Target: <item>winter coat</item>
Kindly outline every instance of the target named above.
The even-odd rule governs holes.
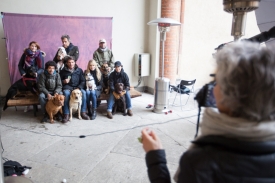
[[[77,88],[82,89],[86,88],[85,87],[85,79],[83,74],[83,70],[76,65],[75,64],[75,68],[73,72],[69,71],[66,65],[60,72],[61,81],[62,81],[69,78],[70,76],[70,80],[68,84],[67,82],[66,84],[62,82],[63,86],[63,90],[69,89],[67,90],[73,90]]]
[[[109,68],[110,66],[112,71],[113,70],[115,61],[112,51],[107,48],[106,47],[104,51],[103,52],[101,48],[98,48],[93,54],[93,59],[96,61],[98,68],[102,68],[101,67],[105,61],[106,63],[107,61]]]
[[[93,77],[95,81],[96,87],[96,91],[97,97],[99,97],[101,93],[102,88],[102,84],[103,80],[102,75],[101,76],[100,82],[98,79],[96,75],[97,73],[95,69],[94,71],[90,71],[90,72]],[[84,79],[85,77],[86,69],[84,72]],[[85,82],[85,89],[87,89],[86,84]],[[85,80],[86,82],[86,79]]]
[[[46,95],[51,94],[60,93],[62,90],[62,85],[60,77],[61,76],[57,73],[56,72],[53,74],[52,75],[48,73],[49,72],[45,70],[44,73],[41,73],[39,78],[38,85],[38,89],[40,93],[44,93]]]
[[[70,45],[66,48],[65,48],[67,55],[72,56],[76,63],[77,59],[78,61],[79,55],[79,49],[76,45],[75,47],[71,42]],[[57,63],[59,60],[57,59],[58,53],[58,51],[57,51],[55,56],[53,60],[54,61]]]
[[[239,182],[246,183],[254,182],[261,183],[274,182],[275,178],[275,141],[254,142],[242,141],[231,138],[227,138],[222,136],[204,136],[192,142],[195,146],[187,150],[182,156],[180,160],[180,169],[178,177],[178,183],[199,183],[203,182],[212,183],[235,183]],[[154,151],[149,151],[146,155],[146,162],[148,169],[149,178],[152,183],[171,183],[170,175],[166,165],[165,150],[156,150]]]
[[[122,83],[124,84],[124,88],[127,90],[131,89],[130,88],[130,85],[128,76],[124,71],[124,69],[121,69],[121,73],[120,71],[119,73],[114,70],[110,75],[109,78],[109,82],[110,90],[113,91],[114,91],[115,88],[114,87],[116,83]]]
[[[18,68],[21,75],[22,76],[24,74],[26,74],[26,67],[25,62],[26,56],[25,51],[27,48],[23,51],[25,52],[23,53],[18,64]],[[38,50],[40,51],[39,56],[40,59],[38,60],[41,60],[42,63],[38,64],[37,61],[37,59],[35,59],[35,63],[34,61],[33,66],[36,68],[37,74],[39,70],[42,70],[43,73],[44,65],[44,58],[46,54],[45,53],[45,52]]]

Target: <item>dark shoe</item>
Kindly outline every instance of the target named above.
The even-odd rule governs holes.
[[[58,121],[62,121],[62,116],[60,112],[59,111],[56,115],[56,120]]]
[[[90,118],[91,120],[92,116],[92,107],[93,109],[92,104],[91,104],[87,106],[88,111],[88,115]]]
[[[114,118],[113,117],[112,113],[108,111],[107,112],[107,117],[110,119]]]
[[[49,118],[47,113],[45,113],[41,121],[41,123],[47,122]]]
[[[87,120],[89,120],[90,119],[88,115],[84,112],[82,112],[81,115],[82,119]]]
[[[128,108],[127,113],[129,116],[133,116],[133,113],[131,109],[129,109]]]
[[[63,123],[67,123],[69,120],[69,114],[64,114],[64,116],[62,122]]]
[[[94,120],[95,119],[97,115],[96,110],[96,108],[92,108],[92,111],[91,120]]]

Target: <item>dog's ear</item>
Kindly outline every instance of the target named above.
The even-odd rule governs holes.
[[[55,93],[54,97],[58,96],[58,93]]]

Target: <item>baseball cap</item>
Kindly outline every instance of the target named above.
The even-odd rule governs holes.
[[[121,66],[121,62],[120,61],[116,61],[114,65],[116,66],[114,67],[118,67]]]
[[[100,39],[99,42],[100,43],[104,42],[105,44],[106,42],[106,40],[104,39]]]

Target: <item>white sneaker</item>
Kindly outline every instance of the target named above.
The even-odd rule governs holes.
[[[30,108],[29,106],[25,106],[24,111],[24,112],[28,112]]]

